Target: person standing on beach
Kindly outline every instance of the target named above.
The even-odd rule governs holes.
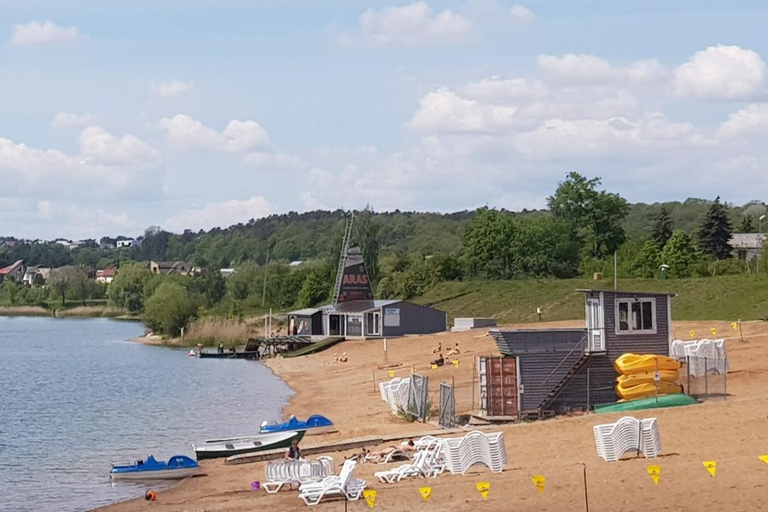
[[[294,439],[291,443],[291,445],[288,450],[285,456],[285,459],[292,460],[297,460],[301,458],[301,451],[298,445],[298,440]]]

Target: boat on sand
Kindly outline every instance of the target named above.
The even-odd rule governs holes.
[[[304,435],[304,431],[288,431],[236,438],[220,439],[209,440],[202,444],[192,444],[198,460],[214,458],[227,457],[235,455],[265,451],[275,449],[288,448],[293,440],[301,440]]]
[[[149,455],[146,460],[140,460],[133,463],[124,465],[113,463],[110,472],[110,478],[113,480],[149,480],[172,479],[182,479],[194,475],[200,471],[200,467],[198,463],[187,456],[179,455],[173,456],[167,462],[156,460],[153,455]]]
[[[268,433],[288,431],[305,431],[307,435],[317,435],[324,434],[330,431],[334,425],[331,420],[321,415],[312,415],[308,417],[306,421],[301,421],[293,415],[284,423],[270,422],[263,422],[260,427],[261,433]]]

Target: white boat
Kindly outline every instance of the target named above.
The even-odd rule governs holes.
[[[288,432],[281,432],[269,434],[261,434],[247,437],[209,440],[203,444],[197,445],[192,445],[198,460],[223,457],[228,457],[234,455],[264,451],[275,449],[288,448],[293,440],[301,440],[304,435],[304,431],[292,431]]]

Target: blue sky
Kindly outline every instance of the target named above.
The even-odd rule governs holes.
[[[343,207],[452,211],[486,205],[515,209],[541,207],[567,171],[602,176],[605,186],[636,202],[719,196],[736,203],[765,198],[768,124],[768,41],[763,37],[768,11],[763,2],[546,1],[518,3],[493,0],[402,2],[319,1],[93,1],[0,0],[0,175],[5,185],[0,193],[0,218],[5,236],[77,238],[139,233],[151,223],[176,231],[232,224],[272,213]]]

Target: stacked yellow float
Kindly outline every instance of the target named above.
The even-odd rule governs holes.
[[[627,353],[619,357],[614,363],[614,367],[619,375],[615,389],[618,396],[623,400],[630,400],[678,393],[682,393],[682,387],[676,384],[678,377],[678,370],[681,366],[680,362],[666,356],[649,354],[642,355]]]

